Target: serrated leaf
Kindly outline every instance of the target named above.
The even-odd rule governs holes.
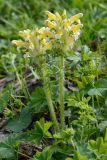
[[[11,148],[1,147],[0,148],[0,158],[4,158],[2,159],[6,158],[11,159],[14,157],[14,152]]]
[[[32,115],[31,112],[30,112],[28,107],[27,107],[25,108],[24,108],[20,114],[21,115],[18,115],[13,118],[9,120],[6,126],[6,128],[7,128],[12,131],[15,132],[20,132],[24,129],[27,128],[27,127],[31,122]]]
[[[35,88],[37,89],[32,93],[31,98],[31,100],[28,104],[28,105],[32,110],[33,112],[38,113],[45,110],[45,108],[47,104],[46,97],[44,91],[42,87],[37,87],[39,88]]]
[[[10,159],[9,160],[11,159],[12,160],[16,159],[16,153],[15,150],[17,145],[17,148],[20,144],[20,138],[18,134],[9,134],[11,135],[7,135],[9,136],[4,139],[3,140],[0,144],[0,158]]]
[[[48,146],[44,148],[42,152],[37,152],[36,155],[36,160],[51,160],[52,159],[52,155],[54,152],[55,150],[56,152],[56,148],[52,147],[54,146],[50,147],[52,146]]]
[[[35,128],[29,132],[32,140],[37,141],[35,142],[39,144],[43,139],[44,138],[46,138],[51,137],[51,133],[48,131],[52,124],[51,122],[45,122],[45,121],[42,117],[42,119],[39,120],[41,121],[37,121],[35,125]]]

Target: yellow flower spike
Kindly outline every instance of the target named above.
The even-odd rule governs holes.
[[[56,16],[52,13],[48,11],[45,12],[48,17],[49,20],[55,20],[56,18]]]
[[[79,20],[79,18],[80,18],[84,15],[81,13],[79,13],[75,15],[70,18],[70,20],[71,24]]]
[[[52,22],[48,20],[46,20],[46,22],[47,26],[51,29],[56,29],[57,26],[55,22]]]
[[[56,20],[60,22],[62,21],[62,18],[58,12],[55,13],[56,17]]]
[[[25,45],[25,44],[26,43],[21,40],[13,40],[12,43],[13,44],[17,46],[17,47],[21,47]]]
[[[59,48],[62,48],[63,51],[64,47],[67,48],[64,50],[69,50],[73,47],[74,43],[78,38],[79,37],[82,25],[80,19],[83,15],[82,13],[77,14],[70,18],[67,18],[66,10],[64,10],[64,11],[61,15],[57,12],[51,16],[55,15],[56,17],[56,19],[53,18],[52,20],[46,20],[46,26],[51,30],[49,30],[53,35],[53,37],[50,37],[47,33],[47,37],[46,38],[48,37],[51,41],[52,42],[53,40],[53,44]],[[65,44],[61,46],[60,44]],[[57,41],[58,40],[60,41]]]
[[[18,47],[23,46],[28,49],[32,50],[35,49],[36,53],[38,50],[38,53],[42,52],[46,52],[46,50],[51,49],[52,49],[52,45],[54,48],[54,46],[62,49],[66,48],[65,50],[67,51],[71,49],[74,43],[78,38],[79,37],[82,25],[80,19],[83,15],[82,13],[77,14],[70,18],[67,18],[66,10],[65,9],[61,15],[57,12],[54,14],[48,11],[46,11],[48,18],[46,21],[46,27],[42,27],[41,29],[36,28],[36,29],[32,31],[28,29],[23,31],[20,31],[19,34],[24,40],[25,41],[18,40],[20,41],[13,41],[13,44],[17,45]],[[60,44],[65,44],[63,45]]]

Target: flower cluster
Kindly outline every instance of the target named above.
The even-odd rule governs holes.
[[[46,13],[48,17],[48,19],[46,21],[46,25],[54,36],[53,39],[53,41],[55,41],[54,47],[57,48],[59,48],[63,50],[63,51],[67,51],[71,50],[75,42],[78,38],[80,34],[81,30],[81,29],[83,25],[81,24],[80,17],[84,16],[83,15],[82,13],[76,14],[76,15],[69,18],[67,18],[67,15],[65,9],[62,15],[61,15],[57,12],[54,14],[48,11]]]
[[[28,29],[23,31],[20,31],[19,33],[20,37],[24,40],[13,40],[12,43],[16,45],[16,46],[20,48],[20,47],[24,47],[28,50],[33,51],[31,52],[35,52],[36,55],[41,54],[47,53],[46,52],[46,51],[52,48],[51,44],[48,37],[45,37],[45,38],[40,34],[41,30],[41,29],[36,28],[36,29],[32,31]],[[46,32],[45,30],[44,34]]]
[[[63,12],[61,16],[57,11],[55,14],[54,14],[48,11],[46,11],[46,13],[48,17],[45,24],[45,27],[39,28],[41,29],[36,28],[35,30],[29,30],[29,29],[22,31],[19,32],[19,34],[22,39],[23,40],[13,40],[12,43],[16,45],[18,47],[24,47],[29,50],[34,51],[36,55],[41,54],[45,54],[47,50],[49,50],[53,48],[59,48],[65,51],[69,51],[73,46],[75,42],[78,38],[79,37],[82,25],[80,19],[81,16],[82,18],[82,13],[80,13],[70,18],[67,18],[66,11]]]

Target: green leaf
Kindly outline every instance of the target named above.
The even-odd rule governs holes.
[[[4,158],[13,159],[14,155],[14,150],[10,149],[12,148],[0,147],[0,158]]]
[[[54,138],[58,140],[61,140],[62,142],[65,141],[69,143],[73,142],[72,141],[73,135],[74,137],[75,131],[72,129],[74,128],[68,128],[64,130],[55,134],[54,133]]]
[[[96,149],[96,141],[92,140],[89,141],[90,148],[94,149],[92,150]]]
[[[99,151],[100,149],[100,147],[103,143],[103,138],[102,137],[98,137],[96,141],[96,146]]]
[[[48,155],[50,152],[50,147],[49,146],[45,148],[41,153],[42,154],[38,153],[40,154],[37,153],[37,157],[39,157],[36,159],[41,160],[49,160],[50,157],[51,158],[52,157]],[[49,157],[49,158],[48,158],[48,157]]]
[[[96,88],[107,88],[107,79],[104,79],[102,78],[98,80],[95,84]]]
[[[69,157],[64,160],[73,160],[73,159]]]
[[[31,109],[33,112],[37,113],[41,112],[45,110],[47,104],[46,97],[44,91],[42,87],[37,87],[39,88],[35,88],[37,89],[32,93],[31,98],[31,100],[28,104],[28,105]]]
[[[42,119],[39,120],[41,121],[37,121],[35,125],[35,128],[29,132],[31,139],[32,140],[39,144],[44,138],[50,138],[51,137],[51,133],[48,131],[52,124],[51,122],[45,122],[45,121],[42,117]]]
[[[6,128],[7,128],[12,131],[15,132],[20,132],[24,129],[28,127],[28,126],[31,122],[32,115],[31,112],[30,112],[28,107],[24,108],[20,114],[21,115],[18,115],[9,120],[6,126]]]
[[[76,152],[74,160],[88,160],[87,156],[81,155],[80,152]]]
[[[51,146],[48,146],[44,148],[42,152],[37,152],[36,155],[36,159],[34,160],[52,160],[53,158],[52,157],[53,153],[57,151],[57,146],[53,146],[55,145]]]
[[[89,141],[89,144],[88,149],[92,151],[90,152],[92,152],[96,155],[98,156],[96,157],[102,157],[103,154],[104,159],[107,155],[107,142],[103,140],[103,138],[102,137],[98,137],[96,141],[93,140]]]
[[[9,92],[7,91],[0,93],[0,112],[1,114],[6,107],[7,107],[10,96]]]
[[[102,96],[102,93],[107,90],[107,88],[92,88],[94,89],[90,89],[88,92],[88,95],[93,96],[98,96],[96,95],[101,96]]]
[[[101,121],[101,123],[99,123],[99,127],[100,131],[104,131],[107,127],[107,121]]]
[[[5,158],[11,160],[15,160],[16,158],[16,148],[19,148],[20,142],[21,141],[19,135],[17,134],[10,134],[10,136],[9,134],[7,138],[6,136],[6,138],[1,141],[3,142],[0,142],[0,158]]]

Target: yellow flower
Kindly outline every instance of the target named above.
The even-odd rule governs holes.
[[[66,10],[64,10],[64,11],[61,15],[57,12],[54,14],[48,11],[46,11],[46,13],[48,17],[45,24],[45,27],[39,28],[41,29],[36,28],[35,30],[31,30],[27,29],[23,31],[20,31],[19,34],[23,39],[23,41],[21,40],[14,40],[11,42],[17,46],[17,47],[21,47],[23,46],[28,50],[33,50],[35,51],[31,53],[35,53],[36,55],[41,54],[45,54],[47,50],[49,50],[53,48],[59,48],[65,51],[69,51],[73,47],[74,43],[78,38],[79,37],[82,25],[80,20],[80,16],[81,18],[83,14],[81,13],[74,15],[73,17],[67,18]]]
[[[82,13],[79,13],[75,15],[70,18],[70,22],[71,24],[78,21],[83,15]]]
[[[41,38],[46,38],[46,37],[50,38],[54,37],[53,33],[49,31],[51,30],[47,27],[48,28],[42,27],[39,31],[38,29],[38,33],[43,37]]]
[[[52,14],[53,18],[47,19],[46,21],[46,25],[50,30],[50,32],[55,36],[51,37],[51,42],[53,38],[53,40],[55,48],[61,48],[63,51],[65,47],[66,49],[66,51],[71,49],[73,47],[74,43],[78,38],[79,37],[82,26],[80,19],[83,15],[82,13],[77,14],[69,18],[67,18],[67,15],[65,9],[64,12],[60,15],[57,11],[55,14]],[[54,17],[53,15],[54,15],[56,16]],[[61,45],[62,44],[64,45]]]
[[[21,40],[13,40],[12,43],[13,44],[17,46],[18,47],[22,47],[26,44]]]
[[[63,30],[61,29],[59,29],[57,33],[57,34],[61,36],[62,34],[63,36]]]
[[[75,33],[79,32],[82,26],[83,25],[77,24],[79,25],[72,25],[72,29],[73,33]]]
[[[67,28],[71,25],[70,24],[68,20],[66,18],[64,22],[64,27]]]
[[[62,18],[65,19],[67,18],[66,10],[64,10],[62,14]]]
[[[54,22],[52,22],[48,20],[46,20],[46,22],[47,26],[51,29],[56,29],[57,24]]]
[[[34,48],[34,44],[31,42],[28,43],[29,49],[33,50]]]
[[[52,45],[51,46],[51,42],[50,42],[45,39],[44,38],[41,42],[42,47],[47,47],[45,48],[50,49]]]
[[[56,17],[56,20],[60,22],[62,21],[62,18],[58,12],[55,13]]]
[[[20,31],[19,30],[19,35],[26,40],[29,40],[31,35],[31,30],[27,29],[28,30]]]
[[[52,49],[52,45],[49,41],[48,43],[46,43],[45,49],[48,50]]]
[[[45,12],[48,17],[49,20],[55,20],[56,18],[56,16],[52,13],[48,11]]]

